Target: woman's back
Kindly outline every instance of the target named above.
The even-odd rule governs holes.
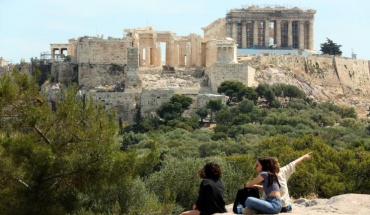
[[[199,194],[196,204],[197,208],[201,213],[199,214],[203,215],[217,213],[227,212],[225,207],[225,203],[223,198],[224,194],[224,184],[222,180],[203,179],[200,185]]]

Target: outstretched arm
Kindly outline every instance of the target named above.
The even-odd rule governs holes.
[[[310,159],[312,157],[312,153],[314,152],[310,152],[300,157],[293,162],[297,165],[303,161],[307,159]]]

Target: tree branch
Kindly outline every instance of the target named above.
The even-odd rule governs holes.
[[[35,126],[37,125],[33,125],[33,127],[37,132],[45,141],[46,142],[49,144],[51,144],[50,140],[48,140],[48,138],[41,132],[42,131]]]

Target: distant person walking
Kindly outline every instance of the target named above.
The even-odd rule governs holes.
[[[227,212],[225,207],[224,194],[224,184],[221,179],[222,175],[220,167],[218,164],[211,162],[205,165],[199,172],[199,176],[203,179],[200,185],[198,197],[196,202],[193,207],[193,210],[183,212],[181,215],[210,215],[216,213],[223,213]]]

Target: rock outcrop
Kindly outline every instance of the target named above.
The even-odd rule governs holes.
[[[329,199],[307,199],[301,198],[294,201],[293,205],[293,209],[291,213],[287,213],[290,215],[340,215],[370,215],[370,195],[358,194],[344,194],[342,195],[335,196]],[[217,214],[220,215],[229,215],[234,214],[232,211],[232,204],[226,206],[228,213]]]
[[[262,83],[267,83],[271,84],[278,83],[285,83],[294,85],[305,91],[307,96],[318,102],[331,102],[339,106],[353,107],[360,118],[366,118],[369,112],[370,102],[370,65],[369,61],[329,56],[311,56],[307,57],[299,55],[264,55],[260,56],[241,58],[238,61],[244,63],[256,68],[255,79],[255,85]]]

